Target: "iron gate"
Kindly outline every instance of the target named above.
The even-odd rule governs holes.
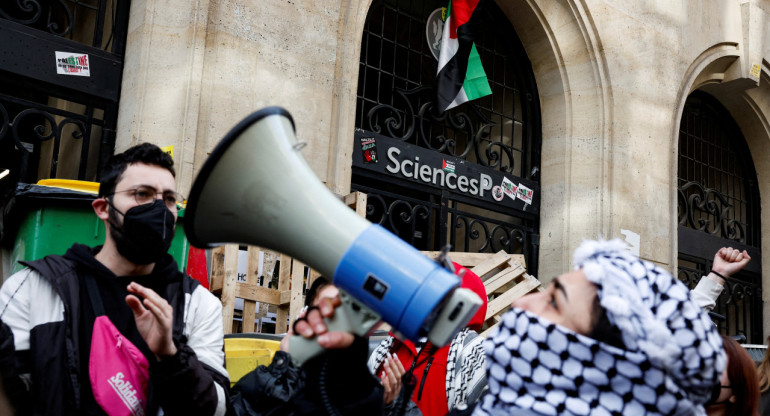
[[[704,92],[696,92],[689,97],[685,105],[680,126],[678,181],[678,235],[679,255],[678,277],[693,289],[700,278],[710,271],[714,255],[723,245],[747,251],[752,259],[743,272],[729,279],[712,315],[722,331],[729,335],[745,335],[747,343],[762,344],[762,302],[760,240],[760,205],[756,171],[742,133],[725,108],[714,98]]]
[[[113,152],[130,0],[32,0],[0,2],[0,122],[0,171],[8,169],[10,173],[0,184],[0,202],[20,182],[33,182],[45,178],[96,180],[102,165]]]
[[[356,131],[352,188],[368,194],[367,219],[382,225],[421,250],[438,250],[449,243],[454,251],[523,253],[530,273],[537,274],[540,185],[539,176],[541,138],[539,101],[531,65],[509,21],[493,1],[479,2],[487,30],[476,37],[476,45],[492,89],[492,95],[467,103],[441,114],[435,110],[435,82],[437,62],[427,38],[441,31],[429,17],[447,3],[443,1],[386,0],[373,2],[363,31],[357,98]],[[432,176],[433,182],[447,180],[444,187],[369,169],[358,153],[363,149],[361,140],[369,141],[372,146],[377,137],[402,149],[420,148],[431,152],[432,156],[423,152],[420,157],[435,160]],[[483,178],[494,178],[496,187],[507,181],[531,191],[532,199],[525,203],[497,193],[492,201],[479,187],[459,191],[461,182],[452,190],[449,177],[456,169],[471,169]],[[374,162],[385,163],[394,155],[384,153],[378,143],[380,153]],[[474,177],[464,182],[474,184]],[[421,163],[417,156],[413,163]]]

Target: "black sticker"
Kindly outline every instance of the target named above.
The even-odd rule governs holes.
[[[364,290],[379,300],[382,300],[389,289],[389,286],[372,274],[368,274],[365,282],[363,288]]]
[[[373,137],[361,137],[360,140],[361,147],[363,154],[363,159],[364,163],[378,163],[377,157],[376,142]]]

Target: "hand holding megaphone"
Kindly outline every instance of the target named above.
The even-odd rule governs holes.
[[[290,353],[292,358],[297,364],[301,364],[320,353],[326,348],[345,348],[351,344],[353,335],[366,336],[380,322],[380,318],[376,313],[361,305],[341,289],[337,298],[333,299],[329,298],[321,299],[317,313],[311,308],[305,316],[298,318],[290,328],[290,336],[281,341],[281,349]],[[345,333],[349,336],[341,339],[322,344],[317,327],[319,316],[323,316],[323,325],[326,329],[321,333],[339,335],[343,338]]]
[[[334,284],[344,293],[341,323],[329,322],[332,330],[348,330],[362,336],[367,334],[381,318],[408,339],[415,341],[426,336],[434,345],[445,345],[470,319],[481,304],[481,299],[471,291],[459,288],[460,280],[451,272],[377,224],[373,224],[353,212],[319,181],[302,156],[290,114],[282,108],[269,107],[250,115],[233,128],[214,149],[204,164],[192,187],[184,222],[187,236],[193,246],[206,248],[225,243],[256,245],[281,252],[298,259],[326,276],[332,276]],[[306,355],[292,345],[291,354],[299,362]]]
[[[335,309],[341,306],[342,302],[338,293],[335,297],[323,297],[317,300],[316,304],[312,307],[308,308],[307,306],[301,309],[296,320],[289,327],[289,331],[287,335],[299,335],[305,338],[311,339],[317,337],[317,341],[320,346],[329,349],[336,349],[347,348],[352,345],[355,339],[354,334],[346,331],[332,331],[327,327],[328,321],[335,316]],[[280,341],[280,349],[286,352],[290,351],[289,344],[292,337],[286,336]]]

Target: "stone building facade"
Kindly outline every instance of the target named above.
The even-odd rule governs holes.
[[[495,11],[516,38],[498,39],[504,43],[521,43],[536,85],[539,158],[537,175],[539,212],[535,223],[537,275],[545,281],[570,268],[571,254],[584,238],[638,238],[639,255],[677,272],[680,256],[681,182],[678,175],[683,116],[689,96],[706,94],[739,129],[747,153],[738,153],[741,163],[752,163],[756,177],[746,179],[766,201],[770,186],[770,0],[601,1],[597,0],[496,0]],[[362,65],[368,15],[383,2],[367,0],[318,1],[170,0],[133,0],[130,5],[115,144],[116,152],[142,141],[174,146],[179,192],[187,193],[207,154],[233,125],[253,111],[272,104],[284,107],[294,116],[298,136],[308,144],[303,153],[316,174],[334,193],[345,194],[355,188],[353,168]],[[770,246],[759,241],[770,241],[770,220],[755,226],[759,237],[751,245],[755,259],[755,289],[762,288],[762,299],[770,297]],[[764,319],[763,334],[770,334],[770,319]],[[761,344],[764,339],[753,335],[750,340]],[[759,315],[767,314],[759,301]],[[396,0],[384,3],[400,7]]]

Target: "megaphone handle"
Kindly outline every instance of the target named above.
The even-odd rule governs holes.
[[[352,297],[342,290],[340,290],[340,296],[342,303],[340,307],[336,308],[333,318],[324,318],[324,322],[327,328],[327,332],[349,332],[360,336],[364,336],[368,334],[380,320],[379,316],[368,308],[359,303]],[[310,359],[317,356],[326,350],[317,342],[317,337],[309,339],[299,335],[292,335],[289,341],[289,352],[296,366],[300,366]]]
[[[292,335],[289,342],[289,351],[293,361],[297,366],[301,366],[306,361],[319,355],[325,350],[317,341],[317,337],[309,339],[299,335]],[[342,332],[353,332],[353,328],[350,328],[349,321],[342,311],[342,309],[337,309],[333,318],[323,318],[328,332],[344,331]]]

